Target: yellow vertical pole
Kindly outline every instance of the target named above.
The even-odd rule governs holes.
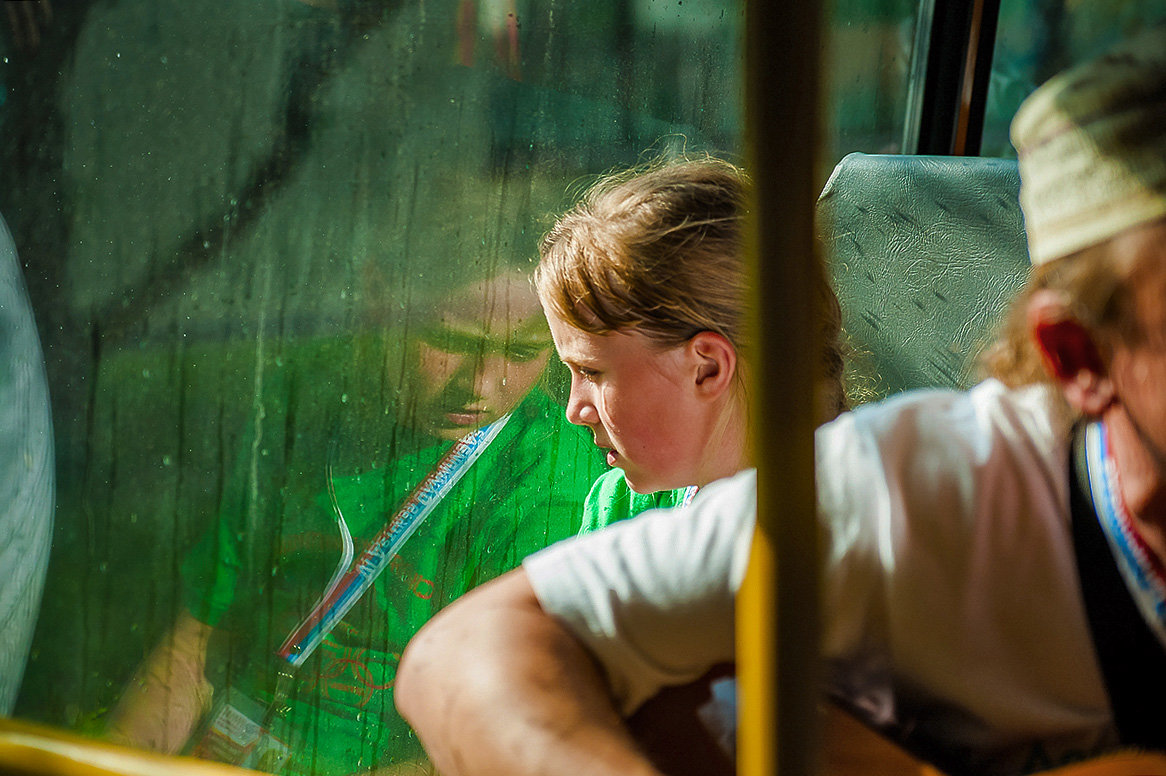
[[[751,362],[754,446],[758,468],[758,525],[746,579],[738,601],[738,676],[740,684],[738,771],[742,776],[809,776],[818,770],[818,553],[813,462],[814,386],[819,360],[815,283],[817,269],[813,230],[819,128],[820,2],[813,0],[781,3],[745,0],[745,112],[746,164],[756,183],[747,244],[754,276],[754,350]]]

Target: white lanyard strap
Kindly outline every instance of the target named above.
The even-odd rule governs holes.
[[[414,490],[347,572],[334,578],[303,621],[291,632],[276,654],[293,667],[301,665],[371,586],[425,519],[465,474],[505,426],[511,416],[507,415],[460,439]],[[340,515],[342,531],[347,530]]]

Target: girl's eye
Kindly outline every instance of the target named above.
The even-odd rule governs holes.
[[[579,376],[583,379],[588,381],[592,381],[600,374],[597,370],[576,366],[575,369]]]

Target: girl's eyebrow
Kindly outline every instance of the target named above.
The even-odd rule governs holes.
[[[560,356],[559,361],[567,366],[571,367],[593,369],[597,368],[598,364],[597,360],[584,357],[575,356],[565,357]]]

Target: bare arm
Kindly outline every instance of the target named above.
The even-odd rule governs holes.
[[[467,594],[430,621],[409,644],[401,660],[395,687],[396,702],[403,716],[413,725],[440,773],[446,776],[523,776],[569,774],[576,776],[660,776],[637,749],[615,709],[602,676],[584,647],[541,608],[523,570],[518,569]]]
[[[112,714],[108,732],[108,737],[119,743],[166,753],[175,753],[182,748],[209,704],[212,689],[205,677],[207,642],[214,629],[183,612],[169,634],[138,671]]]

